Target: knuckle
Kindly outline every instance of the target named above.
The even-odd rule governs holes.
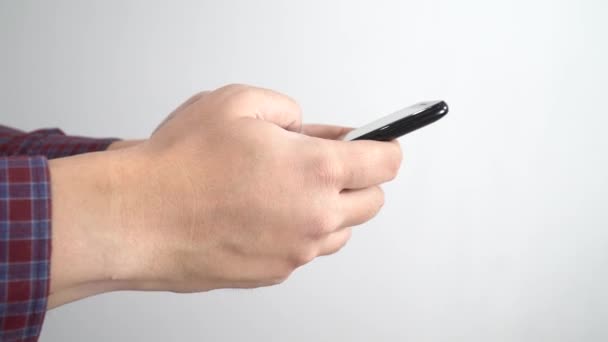
[[[270,89],[260,88],[261,91],[264,92],[267,96],[278,99],[281,99],[287,103],[295,108],[300,109],[300,106],[296,100],[290,96],[280,92]]]
[[[318,224],[314,224],[310,226],[309,231],[307,235],[314,240],[317,240],[323,237],[324,233],[324,230],[322,226]]]
[[[199,100],[204,96],[206,92],[205,91],[201,91],[196,93],[186,100],[180,107],[182,108]],[[172,113],[171,113],[169,117],[172,117],[170,116],[174,114]]]
[[[277,277],[271,278],[268,282],[270,286],[278,285],[281,284],[286,281],[288,277],[286,276],[284,277]]]
[[[289,277],[295,268],[291,267],[283,267],[278,271],[269,279],[268,280],[269,285],[277,285],[282,283],[286,281]]]
[[[344,232],[342,241],[339,243],[335,251],[333,252],[337,252],[346,246],[352,235],[352,229],[348,228],[344,230]]]
[[[281,96],[290,104],[293,109],[294,113],[299,117],[303,116],[302,115],[302,110],[300,104],[293,98],[287,95],[283,94],[278,94]]]
[[[232,84],[228,84],[220,88],[221,90],[234,91],[242,90],[250,88],[250,87],[244,84],[234,83],[230,83]]]
[[[206,91],[200,91],[193,95],[192,98],[193,100],[197,100],[200,99],[205,96],[209,94],[209,91],[205,90]]]
[[[337,225],[337,219],[332,214],[323,212],[313,216],[311,221],[310,230],[310,236],[314,239],[319,239],[331,232],[332,232]]]
[[[344,230],[335,234],[340,234],[340,239],[333,244],[330,248],[325,251],[324,255],[329,255],[334,254],[338,252],[343,248],[346,246],[352,235],[352,228],[344,228]]]
[[[384,205],[385,198],[383,190],[378,186],[374,186],[375,191],[369,196],[368,204],[362,212],[362,217],[366,222],[376,216]]]
[[[262,88],[254,88],[258,94],[279,102],[284,103],[286,107],[290,113],[296,116],[298,122],[301,120],[302,112],[301,108],[297,101],[293,98],[283,93],[278,92],[270,89]]]
[[[256,88],[247,86],[239,85],[240,86],[235,86],[234,91],[235,95],[240,98],[241,98],[246,101],[253,100],[255,100],[259,95],[259,90]]]
[[[232,83],[234,84],[229,84],[222,87],[214,91],[219,94],[223,94],[225,96],[229,96],[235,100],[241,100],[246,99],[254,94],[255,94],[255,88],[244,84]]]
[[[317,255],[317,251],[312,248],[308,247],[309,248],[304,248],[296,253],[294,256],[293,260],[294,262],[294,266],[297,267],[308,263],[315,259]]]

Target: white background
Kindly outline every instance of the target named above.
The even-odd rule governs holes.
[[[398,179],[385,186],[387,202],[379,217],[357,229],[349,245],[338,255],[317,260],[297,271],[284,285],[257,290],[226,290],[190,295],[162,293],[112,293],[91,298],[48,312],[41,341],[590,341],[608,341],[608,115],[605,103],[608,90],[608,4],[604,1],[448,1],[430,0],[406,1],[20,1],[0,0],[0,122],[24,129],[59,126],[69,134],[145,138],[170,110],[195,92],[233,82],[249,83],[277,89],[299,100],[307,121],[357,126],[420,100],[446,99],[452,111],[441,121],[402,139],[405,161]]]

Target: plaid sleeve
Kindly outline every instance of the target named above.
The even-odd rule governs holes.
[[[15,129],[0,125],[0,156],[7,156],[28,155],[33,156],[40,155],[45,156],[49,159],[57,158],[84,153],[105,150],[112,142],[118,140],[111,138],[94,138],[75,136],[68,136],[58,129],[43,129],[30,132],[23,132]]]
[[[49,268],[51,243],[50,198],[50,186],[47,159],[42,156],[23,156],[19,157],[0,157],[0,341],[37,341],[46,310],[49,287]]]

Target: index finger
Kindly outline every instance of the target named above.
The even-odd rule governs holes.
[[[301,128],[301,108],[293,99],[284,94],[279,93],[269,89],[237,84],[232,84],[215,90],[214,92],[220,100],[229,101],[235,101],[239,104],[234,111],[230,111],[231,115],[239,117],[249,117],[264,120],[270,122],[290,131],[300,132]],[[241,110],[246,107],[249,110]]]
[[[402,154],[400,146],[396,140],[388,141],[357,140],[355,141],[329,141],[334,147],[341,171],[339,175],[339,184],[345,189],[359,189],[381,184],[391,180],[396,177],[402,161]]]

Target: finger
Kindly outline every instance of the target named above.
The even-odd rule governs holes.
[[[356,190],[345,190],[340,193],[340,201],[341,213],[343,220],[340,226],[343,227],[349,227],[359,225],[368,221],[377,215],[384,203],[384,191],[378,186],[374,186]]]
[[[399,145],[397,141],[384,142],[368,140],[358,140],[356,141],[326,141],[333,146],[333,150],[337,156],[337,168],[340,172],[337,177],[341,178],[336,182],[344,189],[360,189],[384,183],[395,178],[400,167],[402,159],[402,153]]]
[[[335,232],[328,235],[321,243],[319,250],[319,256],[329,255],[337,252],[344,247],[349,240],[352,235],[352,227],[347,227]]]
[[[217,91],[226,93],[236,97],[238,101],[242,101],[240,108],[250,108],[246,112],[240,111],[234,115],[242,117],[250,117],[271,122],[285,129],[296,132],[301,132],[301,110],[298,104],[291,98],[285,95],[269,89],[254,87],[243,85],[231,85],[218,89]]]
[[[301,133],[310,136],[321,138],[323,139],[340,140],[349,132],[354,128],[347,127],[330,125],[316,124],[303,124]]]

